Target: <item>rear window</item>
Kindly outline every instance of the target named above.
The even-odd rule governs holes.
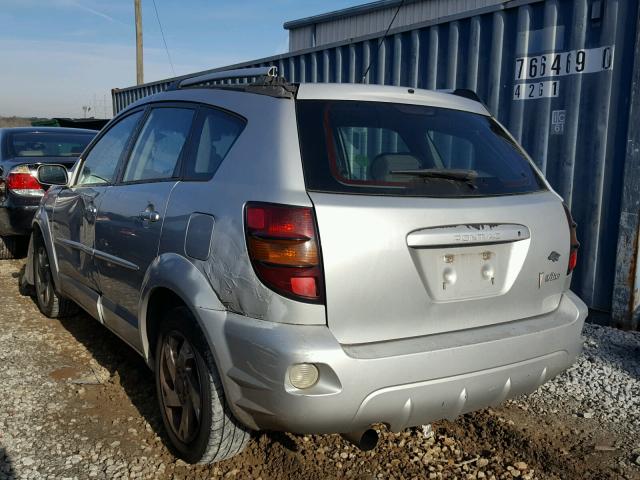
[[[434,107],[375,102],[305,100],[296,102],[302,157],[307,188],[316,191],[404,196],[432,196],[439,197],[483,196],[525,193],[541,190],[545,186],[519,147],[492,118],[472,113]]]
[[[11,157],[78,157],[96,134],[61,133],[33,132],[35,133],[15,133],[10,135],[8,143],[9,151]]]

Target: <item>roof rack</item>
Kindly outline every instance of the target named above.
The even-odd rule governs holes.
[[[167,90],[176,90],[184,88],[214,88],[266,95],[278,98],[294,98],[297,92],[297,86],[289,83],[283,77],[279,76],[277,67],[273,66],[244,68],[209,73],[183,78],[172,83]]]
[[[177,88],[210,82],[218,82],[226,80],[245,78],[259,77],[274,78],[278,76],[278,70],[276,66],[269,66],[265,67],[247,68],[229,70],[205,74],[186,78],[177,82]]]

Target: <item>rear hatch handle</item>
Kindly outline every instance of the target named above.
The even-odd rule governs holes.
[[[506,224],[468,224],[432,227],[413,231],[407,235],[407,246],[414,248],[431,248],[447,246],[464,246],[506,243],[530,239],[530,230],[525,225],[504,223]]]

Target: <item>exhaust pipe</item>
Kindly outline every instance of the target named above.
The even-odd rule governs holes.
[[[363,451],[367,451],[371,450],[375,448],[378,442],[378,435],[376,431],[371,428],[367,428],[367,429],[351,432],[341,434],[342,437]]]

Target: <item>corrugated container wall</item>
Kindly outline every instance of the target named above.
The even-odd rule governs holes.
[[[367,4],[308,18],[284,23],[284,27],[289,30],[289,48],[291,52],[302,49],[325,46],[333,43],[360,37],[366,35],[385,31],[398,10],[398,14],[394,21],[393,27],[402,27],[471,11],[503,3],[509,3],[509,0],[403,0],[385,0],[372,4]],[[402,2],[402,8],[397,8]]]
[[[610,311],[615,283],[614,317],[619,319],[634,302],[635,251],[627,255],[636,246],[637,212],[633,199],[625,198],[626,206],[622,206],[628,127],[638,10],[637,0],[563,0],[525,1],[519,0],[473,12],[394,30],[381,43],[379,36],[370,36],[321,48],[311,49],[240,64],[232,67],[276,65],[291,82],[360,82],[368,64],[372,65],[364,82],[434,89],[466,88],[475,90],[496,116],[524,146],[555,188],[570,206],[578,227],[581,244],[579,265],[574,275],[572,287],[593,308]],[[166,89],[170,81],[113,91],[114,111],[118,111],[139,98]],[[633,217],[619,229],[621,209]],[[626,179],[637,175],[634,171],[626,172]],[[622,263],[616,267],[616,250]]]

